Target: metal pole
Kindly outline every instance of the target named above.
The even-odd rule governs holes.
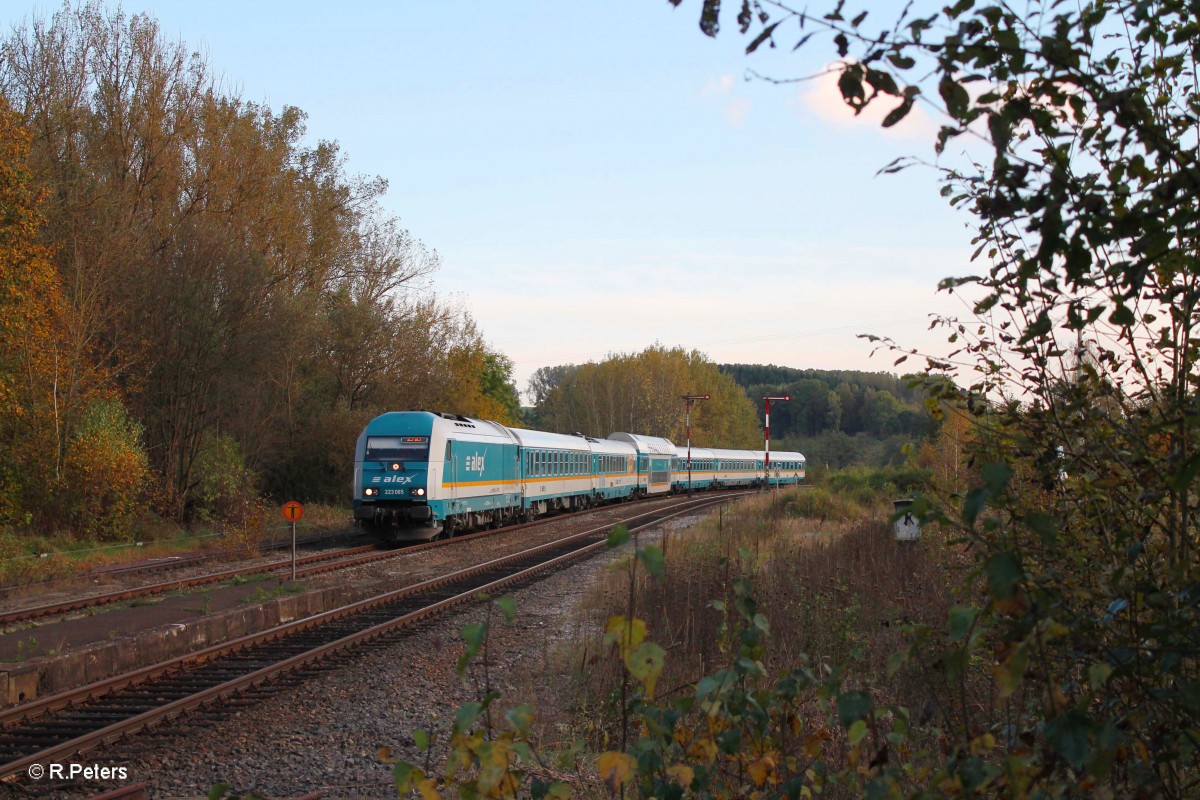
[[[771,401],[787,401],[791,399],[791,395],[784,395],[780,396],[764,396],[764,417],[765,457],[764,462],[765,476],[764,487],[769,491],[771,487],[770,459],[769,440],[770,442],[769,432],[770,428],[769,419],[770,405]]]
[[[765,422],[764,426],[765,436],[765,458],[764,462],[765,472],[765,488],[769,491],[770,487],[769,446],[769,420],[770,398],[764,398],[764,418]]]
[[[692,492],[692,475],[691,452],[690,427],[690,407],[693,401],[688,397],[685,401],[685,413],[686,425],[687,447],[688,486],[688,495],[691,496]]]
[[[292,520],[291,564],[291,580],[295,582],[297,575],[297,563],[296,540],[296,521]]]
[[[710,395],[705,394],[703,395],[686,395],[681,397],[685,402],[685,412],[687,443],[688,490],[687,490],[689,497],[692,493],[692,474],[691,451],[690,420],[690,408],[693,402],[710,399]]]

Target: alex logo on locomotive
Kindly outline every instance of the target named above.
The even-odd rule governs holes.
[[[374,476],[371,480],[372,483],[384,483],[409,484],[413,482],[415,476],[411,475],[390,475],[388,476]]]
[[[477,472],[482,475],[484,467],[485,456],[477,453],[466,458],[464,464],[464,470],[468,472]]]

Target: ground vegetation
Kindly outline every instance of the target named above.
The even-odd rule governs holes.
[[[843,1],[815,11],[778,2],[701,0],[698,22],[707,36],[729,23],[747,37],[747,51],[828,47],[838,87],[851,109],[884,103],[884,127],[900,124],[919,103],[944,121],[933,143],[947,198],[976,225],[976,274],[946,279],[942,288],[967,295],[975,316],[940,320],[956,350],[947,357],[925,356],[931,412],[959,417],[942,441],[962,446],[966,460],[950,463],[939,453],[923,454],[932,477],[914,512],[947,536],[936,552],[961,558],[953,599],[942,620],[909,616],[881,674],[859,651],[832,665],[818,653],[793,654],[772,673],[766,646],[778,626],[753,574],[734,575],[732,567],[757,563],[750,546],[724,557],[728,578],[712,586],[709,608],[726,616],[719,662],[672,685],[662,682],[677,632],[648,637],[656,606],[641,606],[637,572],[670,581],[672,559],[652,545],[636,548],[623,612],[607,619],[605,643],[624,666],[610,706],[620,722],[592,763],[612,795],[648,797],[1195,797],[1200,789],[1197,759],[1200,569],[1197,565],[1197,325],[1198,109],[1196,58],[1200,21],[1192,4],[1177,1],[1008,4],[967,0],[926,10],[914,3],[880,21],[877,12]],[[529,783],[532,796],[567,796],[571,786]],[[488,773],[487,796],[510,796],[509,786]],[[919,354],[874,336],[902,362]],[[826,613],[853,605],[810,597]],[[884,168],[885,173],[917,164],[903,158]],[[845,566],[853,571],[863,557],[845,552]],[[963,159],[950,155],[966,141]]]

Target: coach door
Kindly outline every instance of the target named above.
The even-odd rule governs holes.
[[[446,440],[445,461],[443,468],[444,482],[449,484],[446,494],[447,499],[456,499],[458,496],[458,480],[454,441]]]

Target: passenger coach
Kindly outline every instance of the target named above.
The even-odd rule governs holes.
[[[607,439],[626,442],[633,446],[637,455],[636,467],[637,477],[636,495],[641,496],[669,493],[671,486],[671,461],[675,453],[675,446],[668,439],[614,431]]]

